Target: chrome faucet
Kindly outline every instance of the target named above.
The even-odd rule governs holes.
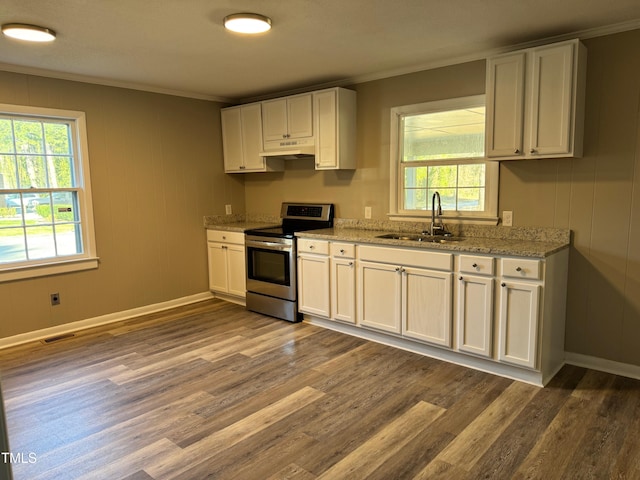
[[[443,223],[440,217],[442,215],[441,200],[440,194],[437,190],[432,197],[432,211],[430,231],[431,236],[438,234],[444,234],[446,231]],[[437,211],[436,208],[436,198],[437,200]]]

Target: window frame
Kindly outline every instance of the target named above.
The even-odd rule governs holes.
[[[402,208],[404,191],[403,179],[401,174],[403,166],[402,159],[402,150],[403,146],[401,129],[403,116],[486,106],[485,95],[480,95],[460,97],[401,106],[391,108],[390,115],[390,210],[388,217],[392,220],[423,220],[431,218],[431,209],[421,210],[406,210]],[[436,166],[449,165],[476,164],[480,163],[485,165],[485,210],[481,212],[462,210],[444,210],[441,218],[451,223],[497,224],[498,216],[499,162],[492,161],[486,157],[486,147],[485,154],[482,158],[470,159],[450,159],[439,161],[429,161],[429,165]]]
[[[0,283],[4,282],[79,271],[98,268],[99,259],[96,251],[95,230],[94,224],[86,122],[86,113],[78,111],[9,104],[0,104],[0,114],[15,117],[40,121],[51,120],[68,124],[71,132],[71,139],[73,146],[73,165],[76,177],[76,186],[70,188],[50,189],[29,189],[28,192],[41,193],[62,190],[77,192],[77,200],[79,207],[80,229],[82,238],[83,252],[79,254],[44,258],[27,261],[0,263]],[[0,189],[1,193],[12,193],[21,192],[25,193],[25,189]]]

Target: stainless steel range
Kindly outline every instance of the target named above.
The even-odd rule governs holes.
[[[247,273],[247,286],[246,305],[247,309],[293,322],[299,321],[301,317],[297,308],[297,270],[296,266],[297,254],[295,232],[333,227],[334,209],[333,204],[283,203],[281,209],[282,226],[278,227],[249,230],[245,232],[245,242]]]

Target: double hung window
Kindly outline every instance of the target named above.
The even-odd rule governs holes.
[[[10,105],[0,105],[0,281],[10,280],[97,267],[93,227],[85,120],[83,112],[67,111]]]
[[[410,217],[425,217],[431,215],[433,195],[438,192],[441,198],[443,214],[450,219],[475,220],[489,219],[493,221],[497,215],[498,164],[485,160],[484,146],[485,112],[484,95],[392,108],[391,120],[391,215]]]

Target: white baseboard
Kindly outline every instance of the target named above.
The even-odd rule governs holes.
[[[565,352],[565,362],[572,365],[591,369],[613,374],[640,380],[640,366],[632,365],[600,358],[571,352]]]
[[[168,301],[104,315],[61,325],[16,335],[0,339],[0,349],[6,348],[55,336],[63,335],[73,332],[107,324],[121,321],[138,316],[157,312],[214,298],[210,291],[201,293]]]

